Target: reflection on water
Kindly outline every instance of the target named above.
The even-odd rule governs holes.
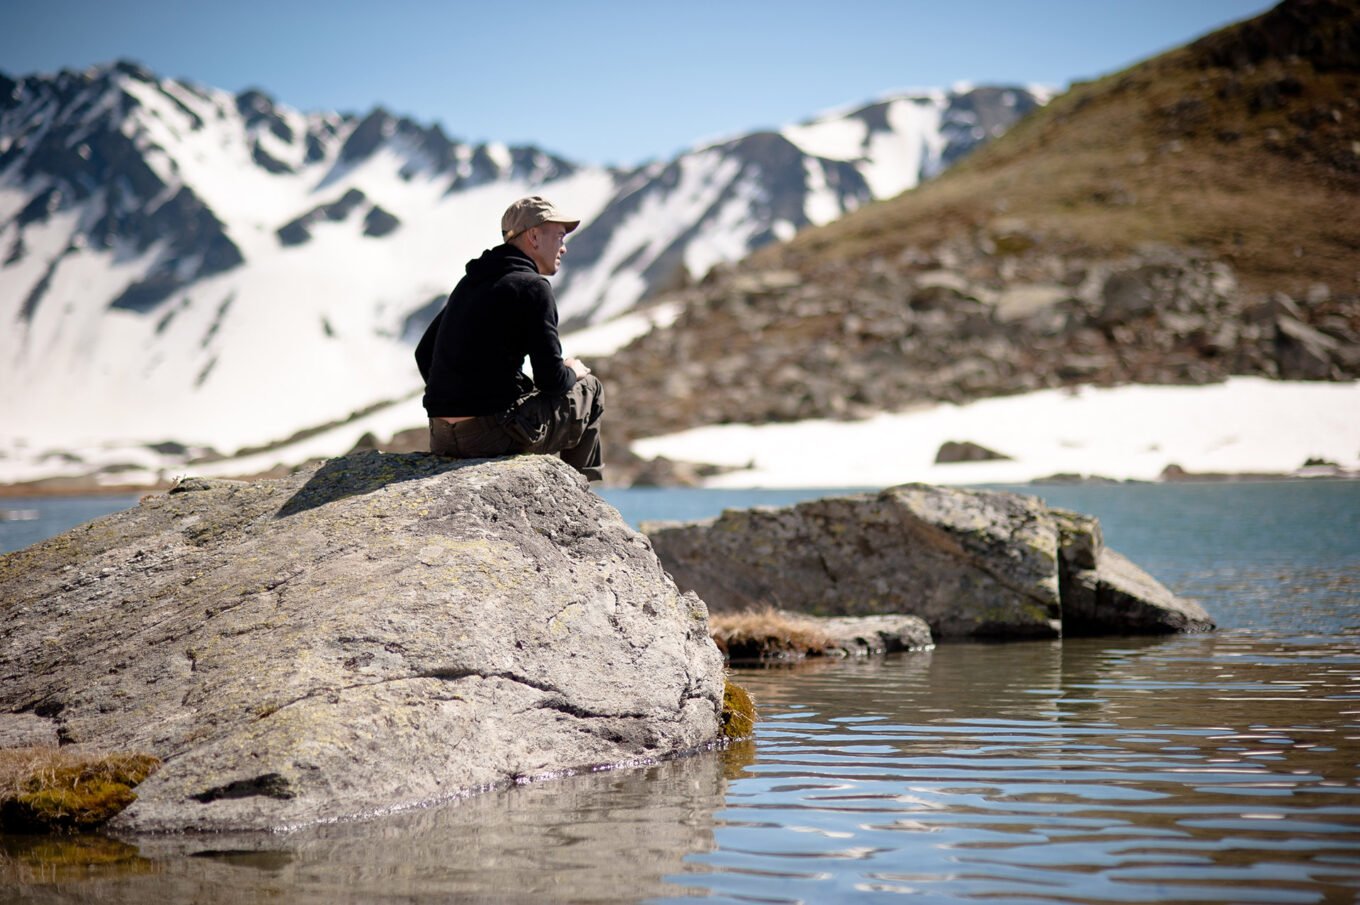
[[[80,852],[36,857],[12,836],[6,841],[0,879],[31,902],[657,901],[868,902],[910,894],[931,901],[1000,899],[1008,902],[1351,901],[1360,889],[1360,652],[1354,645],[1273,642],[1243,632],[1162,640],[1090,639],[1005,645],[958,645],[876,661],[818,663],[792,670],[745,671],[740,676],[762,705],[757,743],[659,765],[505,789],[457,803],[368,822],[317,827],[287,836],[164,837],[94,854],[89,867],[74,871]]]
[[[1092,902],[1352,902],[1360,892],[1360,525],[1360,482],[1302,485],[1065,487],[1038,489],[1052,504],[1099,514],[1110,542],[1184,595],[1200,598],[1224,630],[1216,634],[1157,639],[1087,639],[1002,645],[956,645],[874,661],[835,661],[739,674],[763,711],[755,743],[659,765],[504,789],[446,806],[366,822],[316,827],[289,835],[47,840],[0,836],[0,902],[689,902],[880,902],[910,896],[919,901]],[[724,506],[783,500],[656,491],[611,499],[628,518],[713,515]]]
[[[663,877],[683,870],[683,857],[713,850],[715,814],[723,804],[725,759],[711,753],[646,767],[571,777],[494,791],[446,806],[395,814],[380,820],[319,826],[287,835],[239,834],[149,837],[123,847],[119,857],[85,857],[80,841],[64,852],[61,841],[44,840],[42,852],[24,837],[0,837],[0,902],[9,887],[25,902],[257,902],[322,903],[386,901],[533,902],[542,901],[617,902],[686,892]],[[725,753],[733,770],[750,759],[751,745]],[[75,866],[53,870],[53,862]]]
[[[897,892],[936,900],[1000,898],[1006,901],[1350,901],[1360,887],[1360,770],[1360,651],[1348,646],[1297,648],[1238,636],[1192,636],[1162,642],[1073,641],[1005,646],[945,646],[932,653],[791,674],[751,673],[742,677],[764,706],[758,757],[729,788],[716,833],[719,851],[690,858],[685,879],[708,886],[720,899],[776,901],[868,901]]]

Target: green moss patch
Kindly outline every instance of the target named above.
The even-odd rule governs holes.
[[[19,748],[0,750],[0,829],[9,832],[55,832],[87,830],[105,823],[137,799],[133,789],[160,766],[160,760],[148,754],[106,754],[74,753],[52,748]]]
[[[757,713],[753,700],[745,689],[731,681],[730,678],[725,678],[722,717],[722,735],[731,742],[747,738],[753,734],[757,717]]]

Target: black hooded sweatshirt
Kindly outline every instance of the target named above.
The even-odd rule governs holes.
[[[574,372],[563,363],[555,298],[547,279],[539,274],[531,258],[513,245],[503,244],[487,251],[467,264],[466,272],[418,344],[414,355],[427,388],[422,402],[430,418],[495,414],[505,411],[533,386],[546,396],[562,396],[577,382]],[[527,354],[534,376],[532,384],[520,368]]]

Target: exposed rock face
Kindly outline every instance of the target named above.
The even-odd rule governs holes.
[[[950,463],[984,461],[1007,460],[1011,457],[971,441],[947,441],[940,446],[935,459],[936,464]]]
[[[366,216],[364,234],[371,237],[382,237],[394,231],[400,224],[399,218],[375,204]]]
[[[338,200],[318,206],[280,228],[277,233],[280,243],[286,246],[302,244],[311,238],[309,227],[325,220],[336,222],[345,220],[353,211],[367,200],[363,192],[357,189],[349,189]]]
[[[1209,630],[1214,625],[1199,605],[1181,600],[1120,555],[1105,549],[1096,518],[1046,508],[1038,499],[1013,494],[903,484],[876,494],[821,499],[781,509],[729,510],[715,520],[677,525],[658,523],[643,525],[663,562],[681,587],[697,590],[715,613],[766,605],[821,616],[909,613],[925,619],[936,639],[1055,637],[1062,633],[1070,610],[1073,633],[1137,633]]]
[[[711,743],[717,737],[723,682],[721,656],[709,638],[704,603],[676,589],[643,539],[555,457],[468,461],[366,452],[330,461],[314,472],[255,484],[191,479],[128,510],[0,559],[0,710],[49,718],[63,742],[153,753],[165,762],[115,824],[132,831],[271,828],[388,810],[566,770],[659,757]]]

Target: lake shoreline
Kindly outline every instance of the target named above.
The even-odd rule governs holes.
[[[1343,739],[1356,735],[1354,681],[1360,662],[1353,641],[1360,627],[1354,592],[1360,576],[1360,482],[1315,480],[1027,485],[1006,488],[1045,497],[1049,505],[1099,515],[1106,539],[1179,594],[1201,602],[1220,625],[1216,633],[1158,637],[1076,638],[1002,644],[965,642],[876,657],[825,658],[733,671],[761,711],[753,741],[664,762],[506,787],[439,806],[276,834],[142,836],[131,842],[98,836],[51,838],[0,836],[0,883],[36,900],[119,903],[212,898],[229,889],[243,900],[283,896],[302,905],[330,905],[341,883],[354,900],[616,900],[697,903],[756,896],[808,901],[878,902],[886,882],[938,901],[1024,899],[1041,885],[1072,901],[1144,901],[1153,882],[1162,900],[1223,902],[1302,899],[1349,901],[1360,882],[1350,851],[1360,823],[1355,758]],[[708,517],[725,507],[746,508],[869,488],[829,488],[757,492],[702,488],[598,490],[629,521]],[[789,870],[799,859],[816,870]]]
[[[1098,475],[1080,475],[1058,474],[1033,479],[1016,485],[1039,487],[1095,484],[1102,485],[1190,485],[1196,484],[1343,481],[1360,480],[1360,471],[1339,469],[1312,473],[1286,472],[1200,473],[1182,472],[1152,480],[1135,478],[1117,478]],[[175,485],[176,481],[160,481],[153,484],[100,484],[93,481],[86,483],[63,479],[58,483],[48,484],[49,478],[37,481],[0,485],[0,500],[25,500],[49,498],[102,497],[165,492]],[[667,489],[666,485],[634,485],[627,487],[605,485],[607,490],[640,489]],[[249,482],[280,477],[272,474],[225,478]],[[797,489],[771,486],[748,488],[754,490]],[[979,482],[958,487],[989,486],[995,482]],[[723,487],[728,491],[741,488]],[[686,485],[673,485],[672,490]]]

